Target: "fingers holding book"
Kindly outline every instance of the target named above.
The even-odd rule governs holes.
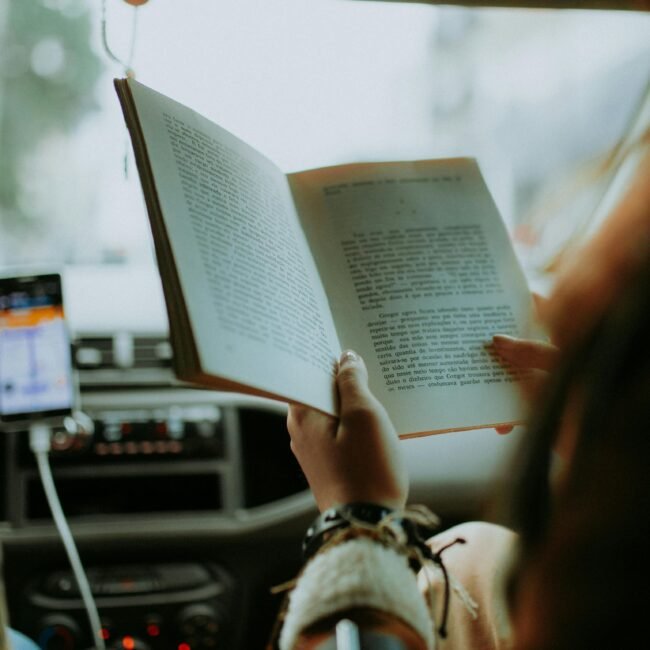
[[[336,379],[340,402],[340,418],[336,419],[304,406],[290,405],[287,424],[291,440],[291,447],[305,474],[321,511],[337,504],[357,502],[373,502],[397,509],[405,504],[408,491],[408,479],[405,464],[399,449],[397,433],[383,407],[368,389],[366,365],[358,354],[348,351],[341,356]]]
[[[523,396],[531,403],[536,399],[550,372],[560,360],[560,349],[552,344],[547,342],[523,339],[498,334],[493,336],[491,348],[500,362],[515,372],[525,374],[520,384]],[[498,434],[506,434],[513,430],[512,426],[495,427]]]

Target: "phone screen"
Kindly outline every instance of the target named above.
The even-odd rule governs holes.
[[[64,316],[60,275],[55,274],[5,279],[0,279],[0,418],[4,421],[14,421],[24,419],[47,418],[70,413],[74,405],[75,390],[72,373],[70,339]]]

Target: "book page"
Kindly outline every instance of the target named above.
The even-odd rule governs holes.
[[[323,289],[297,217],[285,175],[264,156],[200,115],[141,84],[129,80],[145,142],[164,221],[198,351],[202,373],[248,386],[265,394],[307,404],[333,414],[336,409],[333,370],[340,348]]]
[[[420,434],[433,431],[455,430],[514,422],[520,419],[520,398],[515,385],[519,377],[503,369],[486,348],[495,332],[521,336],[529,330],[532,311],[531,296],[504,226],[474,160],[460,160],[350,165],[300,173],[290,176],[294,196],[331,305],[341,344],[359,351],[368,365],[371,389],[387,409],[400,434]]]

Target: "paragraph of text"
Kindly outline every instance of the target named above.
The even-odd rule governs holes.
[[[384,308],[391,301],[406,299],[412,300],[453,296],[479,296],[503,292],[494,262],[480,224],[439,226],[435,226],[397,230],[377,230],[365,233],[354,233],[352,237],[341,242],[360,305],[364,311]]]
[[[201,262],[211,289],[211,294],[218,316],[220,328],[253,341],[269,345],[327,372],[332,372],[332,357],[325,331],[295,235],[285,214],[282,199],[273,178],[233,149],[169,115],[163,115],[181,180],[192,228],[201,254]]]
[[[389,391],[446,386],[484,385],[517,381],[520,377],[511,369],[507,369],[494,359],[486,347],[494,333],[516,334],[516,324],[508,305],[480,307],[457,307],[380,313],[378,319],[371,321],[368,325],[375,351],[380,364],[384,381]]]

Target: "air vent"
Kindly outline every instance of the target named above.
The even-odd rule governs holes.
[[[79,369],[109,369],[114,367],[113,341],[112,337],[81,337],[75,342],[74,349],[74,357],[76,365]]]
[[[75,361],[78,368],[84,370],[96,369],[159,368],[171,368],[172,349],[167,338],[163,336],[137,336],[130,338],[126,346],[125,338],[129,336],[122,333],[119,337],[99,337],[87,336],[79,338],[75,343]],[[125,348],[129,348],[129,355],[123,354]]]
[[[170,385],[176,381],[172,371],[172,351],[168,338],[164,335],[145,333],[135,335],[126,331],[119,331],[110,336],[89,333],[82,335],[75,341],[74,352],[76,366],[79,370],[80,382],[82,391],[93,387],[122,386],[139,386]]]
[[[172,350],[167,338],[165,337],[144,337],[136,336],[134,339],[134,346],[133,350],[134,354],[133,361],[134,368],[166,368],[171,366]]]

